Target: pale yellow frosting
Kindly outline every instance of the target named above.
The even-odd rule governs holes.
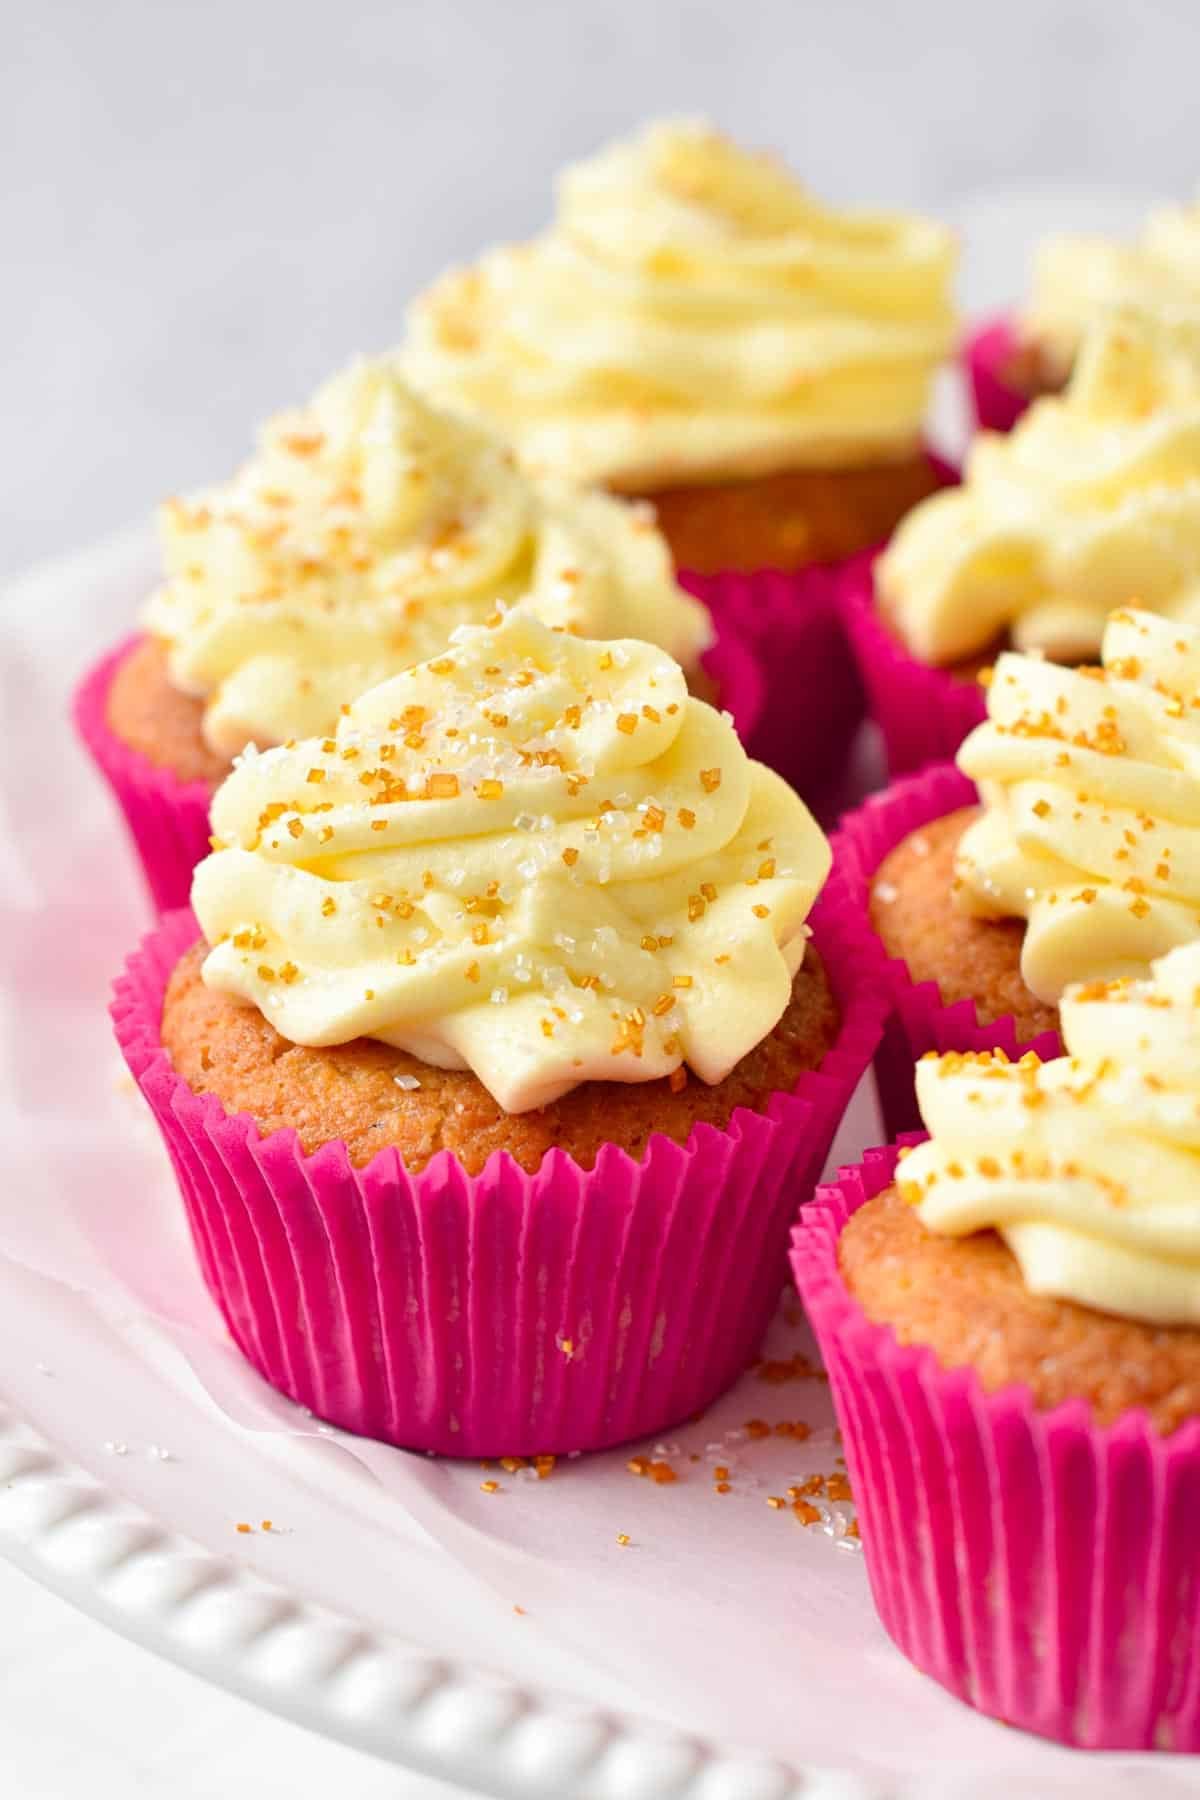
[[[1036,401],[1009,435],[979,433],[967,458],[962,485],[926,499],[906,517],[876,568],[882,605],[910,650],[922,661],[939,666],[976,655],[1007,631],[1019,649],[1040,648],[1063,661],[1095,656],[1107,612],[1130,603],[1177,617],[1200,619],[1200,321],[1169,320],[1129,311],[1109,319],[1088,337],[1066,394]]]
[[[1013,1065],[995,1057],[931,1056],[917,1065],[917,1097],[931,1140],[913,1150],[900,1165],[900,1189],[930,1230],[958,1236],[989,1228],[999,1231],[1017,1258],[1028,1289],[1155,1325],[1200,1325],[1200,943],[1192,943],[1156,961],[1150,980],[1074,987],[1063,999],[1061,1024],[1069,1055],[1041,1065],[1032,1055]]]
[[[958,752],[958,764],[979,786],[984,810],[960,840],[955,898],[977,916],[1026,918],[1020,969],[1027,988],[1052,1005],[1072,981],[1146,975],[1153,958],[1200,937],[1200,629],[1131,609],[1113,614],[1104,633],[1101,666],[1069,670],[1036,657],[1007,654],[998,659],[988,693],[988,719],[968,736]]]
[[[444,647],[458,624],[481,622],[500,605],[525,604],[547,621],[596,638],[643,636],[691,668],[712,639],[708,610],[676,585],[667,548],[647,512],[603,494],[532,482],[487,430],[433,410],[385,360],[360,361],[329,382],[306,407],[270,421],[253,459],[226,485],[163,508],[162,535],[167,579],[146,608],[145,624],[168,644],[170,677],[181,690],[205,697],[204,734],[212,748],[232,756],[249,740],[262,747],[330,729],[342,702]]]
[[[469,1067],[508,1112],[540,1106],[587,1079],[645,1082],[687,1065],[705,1082],[716,1083],[777,1024],[807,942],[806,918],[830,865],[829,845],[799,798],[774,773],[747,758],[727,717],[689,696],[681,669],[663,652],[638,641],[588,642],[514,611],[494,627],[461,627],[444,656],[410,669],[357,699],[329,738],[244,756],[213,799],[212,823],[222,847],[197,867],[191,899],[211,950],[203,966],[207,984],[257,1005],[288,1040],[329,1046],[366,1035],[405,1049],[437,1067]]]
[[[1166,205],[1150,212],[1139,235],[1131,242],[1119,242],[1096,234],[1056,236],[1040,246],[1035,260],[1030,298],[1020,317],[1020,335],[1036,343],[1052,370],[1067,374],[1088,328],[1105,312],[1115,306],[1135,305],[1153,312],[1200,311],[1200,200],[1188,205]]]
[[[494,250],[475,267],[450,273],[417,302],[410,315],[404,366],[434,397],[500,424],[529,466],[633,489],[804,466],[891,460],[908,454],[920,439],[935,368],[952,351],[957,323],[951,293],[957,250],[948,229],[919,217],[823,208],[774,157],[745,151],[703,123],[660,122],[564,172],[554,224],[531,244]]]

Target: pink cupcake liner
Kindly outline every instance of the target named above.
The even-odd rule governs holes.
[[[777,771],[807,798],[819,816],[833,816],[838,780],[844,773],[853,741],[864,714],[864,691],[859,662],[848,635],[841,592],[845,571],[864,560],[858,556],[845,562],[812,565],[792,573],[769,569],[750,573],[724,572],[713,575],[680,572],[679,583],[707,604],[722,631],[753,648],[763,680],[762,710],[751,731],[741,733],[751,754]],[[958,471],[930,450],[927,457],[940,484],[949,486],[958,480]]]
[[[848,1216],[892,1181],[898,1148],[875,1150],[819,1191],[792,1234],[792,1268],[831,1380],[875,1603],[885,1630],[908,1659],[966,1704],[1007,1723],[1083,1748],[1200,1751],[1200,1419],[1163,1438],[1142,1411],[1132,1411],[1109,1428],[1096,1427],[1082,1400],[1039,1412],[1025,1386],[987,1394],[973,1368],[945,1369],[928,1348],[899,1345],[891,1328],[872,1324],[848,1292],[838,1267],[837,1241]]]
[[[753,647],[716,620],[716,640],[701,658],[701,666],[716,685],[715,704],[731,714],[734,725],[743,743],[748,743],[757,731],[765,707],[767,686],[765,671]]]
[[[102,658],[84,677],[75,692],[72,711],[78,734],[110,787],[120,807],[157,912],[187,905],[193,868],[209,851],[209,810],[213,789],[206,781],[183,782],[122,742],[107,725],[107,698],[117,670],[143,639],[135,634]]]
[[[929,1051],[1001,1050],[1014,1059],[1030,1049],[1046,1060],[1062,1053],[1061,1038],[1053,1031],[1022,1042],[1011,1015],[983,1024],[971,999],[945,1005],[935,981],[914,982],[903,958],[886,958],[880,948],[881,972],[889,1013],[875,1058],[875,1078],[886,1130],[890,1136],[919,1126],[914,1087],[914,1063]],[[952,764],[943,764],[901,780],[845,816],[833,840],[835,864],[848,907],[852,909],[863,937],[879,950],[879,941],[870,924],[869,901],[872,880],[888,853],[913,832],[959,808],[978,803],[976,786]]]
[[[229,1115],[214,1095],[198,1095],[173,1071],[159,1036],[168,974],[198,933],[190,911],[165,917],[126,965],[112,1008],[118,1042],[162,1132],[183,1196],[204,1278],[242,1352],[267,1381],[326,1420],[400,1446],[467,1456],[550,1453],[600,1448],[661,1431],[701,1411],[752,1362],[786,1279],[788,1232],[798,1206],[810,1195],[843,1112],[874,1051],[882,1021],[874,959],[857,944],[836,889],[814,912],[815,939],[843,1013],[839,1036],[823,1064],[760,1114],[739,1108],[724,1132],[699,1123],[684,1147],[655,1134],[641,1162],[607,1145],[590,1172],[553,1149],[533,1176],[500,1151],[473,1177],[446,1151],[412,1175],[392,1148],[356,1169],[341,1142],[305,1156],[290,1128],[262,1136],[249,1114]]]
[[[864,711],[862,690],[841,622],[835,567],[815,564],[794,574],[771,570],[746,574],[730,572],[713,575],[680,574],[680,583],[709,607],[723,640],[732,639],[751,649],[759,670],[760,705],[750,728],[740,732],[750,754],[777,771],[808,799],[817,803],[843,770]]]
[[[1017,346],[1017,336],[1012,318],[1006,314],[985,322],[968,336],[962,350],[979,428],[1000,432],[1009,432],[1028,407],[1031,399],[1007,378],[1007,371]]]
[[[986,716],[985,691],[977,684],[920,662],[892,635],[879,616],[874,593],[874,565],[877,552],[870,552],[846,565],[841,575],[839,599],[843,622],[866,693],[868,712],[880,727],[889,772],[893,777],[952,757],[968,732]]]
[[[107,698],[118,668],[143,640],[135,634],[106,655],[84,676],[75,693],[72,708],[77,731],[119,803],[157,913],[188,905],[193,869],[209,850],[209,810],[214,788],[204,781],[185,783],[121,741],[107,724]],[[730,713],[743,741],[755,730],[765,702],[765,677],[752,647],[721,631],[701,662],[717,683],[717,703]]]

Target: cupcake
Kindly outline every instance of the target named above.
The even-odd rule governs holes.
[[[1099,665],[1070,670],[1034,656],[1001,655],[987,691],[988,718],[963,743],[956,761],[900,783],[846,820],[837,850],[865,919],[886,953],[894,1016],[878,1068],[890,1124],[911,1124],[911,1064],[924,1050],[1002,1047],[1012,1056],[1031,1043],[1053,1054],[1060,996],[1070,982],[1146,975],[1154,958],[1200,937],[1200,854],[1191,841],[1200,823],[1200,791],[1193,743],[1200,726],[1200,627],[1124,608],[1109,617]]]
[[[779,768],[802,779],[845,749],[845,717],[859,713],[818,569],[885,539],[898,520],[946,477],[926,451],[923,436],[934,372],[952,348],[956,325],[951,286],[957,252],[950,231],[926,219],[878,213],[840,213],[822,206],[772,157],[743,150],[705,124],[660,122],[563,173],[552,227],[530,243],[498,249],[438,281],[412,308],[403,362],[413,378],[444,403],[497,422],[528,466],[651,500],[679,567],[711,604],[734,606],[740,626],[770,646],[777,712],[759,728]],[[798,679],[816,716],[810,729],[793,704]]]
[[[847,621],[873,712],[881,727],[893,774],[951,755],[966,732],[984,713],[976,677],[1001,649],[1035,650],[1062,662],[1094,659],[1108,611],[1128,603],[1173,617],[1192,617],[1200,594],[1200,322],[1172,321],[1132,311],[1111,317],[1089,335],[1066,394],[1038,402],[1009,437],[981,434],[968,455],[962,486],[933,497],[914,510],[872,568],[860,570],[844,586]]]
[[[1200,1009],[1200,944],[1191,943],[1158,960],[1149,979],[1075,986],[1061,1002],[1068,1056],[1045,1063],[986,1055],[929,1058],[917,1067],[917,1089],[930,1140],[908,1150],[877,1152],[822,1193],[793,1236],[793,1267],[831,1377],[875,1600],[885,1627],[907,1657],[962,1700],[1009,1723],[1090,1748],[1200,1749],[1200,1558],[1193,1518],[1200,1485]]]
[[[173,915],[131,963],[114,1008],[120,1042],[172,1152],[206,1278],[238,1344],[267,1380],[335,1423],[403,1445],[472,1456],[597,1448],[680,1421],[710,1401],[751,1360],[782,1286],[789,1219],[817,1174],[839,1116],[874,1047],[881,1012],[871,959],[847,950],[833,895],[806,924],[831,863],[828,844],[797,795],[745,754],[729,721],[689,694],[679,664],[646,643],[586,641],[515,609],[492,626],[460,627],[446,652],[361,695],[328,736],[242,756],[212,803],[216,849],[195,871],[192,915]]]
[[[988,429],[1009,430],[1032,400],[1066,387],[1089,329],[1110,310],[1132,305],[1159,316],[1200,312],[1200,204],[1158,207],[1149,214],[1139,235],[1130,243],[1095,235],[1060,235],[1043,243],[1036,254],[1030,296],[1019,312],[989,322],[968,339],[967,364],[980,425]]]
[[[605,639],[634,635],[661,646],[713,695],[720,676],[723,702],[752,711],[757,684],[747,651],[721,649],[708,676],[699,665],[714,636],[705,606],[676,585],[665,545],[646,513],[606,495],[532,483],[484,428],[437,413],[381,361],[359,361],[320,390],[308,406],[270,421],[252,460],[227,485],[163,507],[160,524],[166,579],[144,609],[145,635],[117,649],[87,678],[76,702],[79,727],[124,809],[159,907],[186,902],[191,869],[208,847],[207,809],[213,790],[247,742],[263,748],[331,730],[344,701],[445,647],[454,629],[520,603],[551,624]]]

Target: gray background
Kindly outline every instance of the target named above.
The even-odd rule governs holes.
[[[645,0],[450,0],[440,5],[304,4],[304,0],[215,0],[196,6],[146,0],[0,0],[5,26],[0,71],[3,429],[0,439],[0,568],[13,569],[139,516],[163,493],[221,474],[244,449],[253,420],[296,397],[356,349],[381,348],[398,337],[405,296],[448,263],[499,237],[527,232],[547,215],[554,168],[654,111],[704,112],[748,140],[778,146],[821,195],[958,212],[966,198],[1034,183],[1100,181],[1187,194],[1200,171],[1195,114],[1200,14],[1197,4],[920,0],[873,5],[841,0],[726,0],[721,6]]]

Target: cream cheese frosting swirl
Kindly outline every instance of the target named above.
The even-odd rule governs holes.
[[[1035,259],[1030,298],[1019,318],[1020,336],[1035,343],[1052,368],[1067,374],[1089,326],[1111,307],[1132,305],[1152,311],[1200,311],[1200,199],[1189,205],[1170,205],[1152,209],[1135,241],[1124,243],[1097,234],[1057,235],[1040,246]]]
[[[678,482],[903,457],[919,443],[935,368],[953,348],[956,325],[951,289],[957,251],[949,230],[922,218],[880,213],[841,213],[822,207],[774,157],[745,151],[703,123],[660,122],[566,171],[559,181],[556,221],[532,243],[493,251],[474,267],[449,273],[416,303],[410,314],[405,366],[436,398],[499,423],[528,465],[635,491]]]
[[[1105,630],[1101,666],[1069,670],[1034,657],[1006,654],[998,660],[988,692],[988,719],[968,736],[958,754],[958,766],[979,785],[984,810],[961,838],[956,867],[958,904],[977,915],[1027,919],[1020,964],[1024,982],[1044,1003],[1055,1004],[1070,981],[1145,975],[1155,957],[1200,937],[1200,630],[1133,609],[1113,614]]]
[[[202,969],[206,984],[252,1003],[293,1043],[321,1046],[370,1035],[440,1067],[470,1068],[509,1113],[545,1104],[584,1080],[648,1081],[687,1066],[714,1084],[774,1028],[786,1007],[808,935],[805,920],[830,866],[829,845],[801,801],[775,774],[747,758],[727,717],[689,696],[679,665],[646,643],[584,641],[514,610],[494,627],[461,627],[444,656],[407,670],[349,705],[330,737],[245,755],[215,796],[211,818],[219,848],[196,869],[192,901],[210,950]]]
[[[999,1232],[1015,1255],[1028,1289],[1154,1325],[1200,1325],[1200,943],[1178,948],[1155,963],[1150,979],[1075,987],[1064,998],[1061,1017],[1069,1056],[1042,1064],[1031,1054],[1015,1065],[994,1054],[931,1056],[917,1065],[917,1098],[931,1140],[913,1149],[900,1166],[898,1186],[929,1230],[959,1236],[991,1227]]]
[[[309,406],[270,421],[253,460],[227,485],[165,506],[161,525],[167,580],[149,602],[144,623],[168,645],[169,673],[176,687],[205,698],[204,735],[211,748],[232,756],[249,741],[263,747],[332,728],[341,702],[443,649],[457,625],[481,622],[500,605],[525,604],[547,621],[596,638],[644,636],[691,669],[712,638],[708,610],[676,585],[666,545],[646,511],[604,495],[533,483],[485,429],[434,411],[385,360],[361,360],[321,388]]]
[[[923,662],[940,665],[972,657],[1009,632],[1018,649],[1040,648],[1063,661],[1094,656],[1108,611],[1130,602],[1177,617],[1200,618],[1200,320],[1164,319],[1130,311],[1114,316],[1089,335],[1067,392],[1037,401],[1007,436],[981,432],[967,457],[963,483],[921,502],[904,521],[876,567],[880,601],[909,649]]]

